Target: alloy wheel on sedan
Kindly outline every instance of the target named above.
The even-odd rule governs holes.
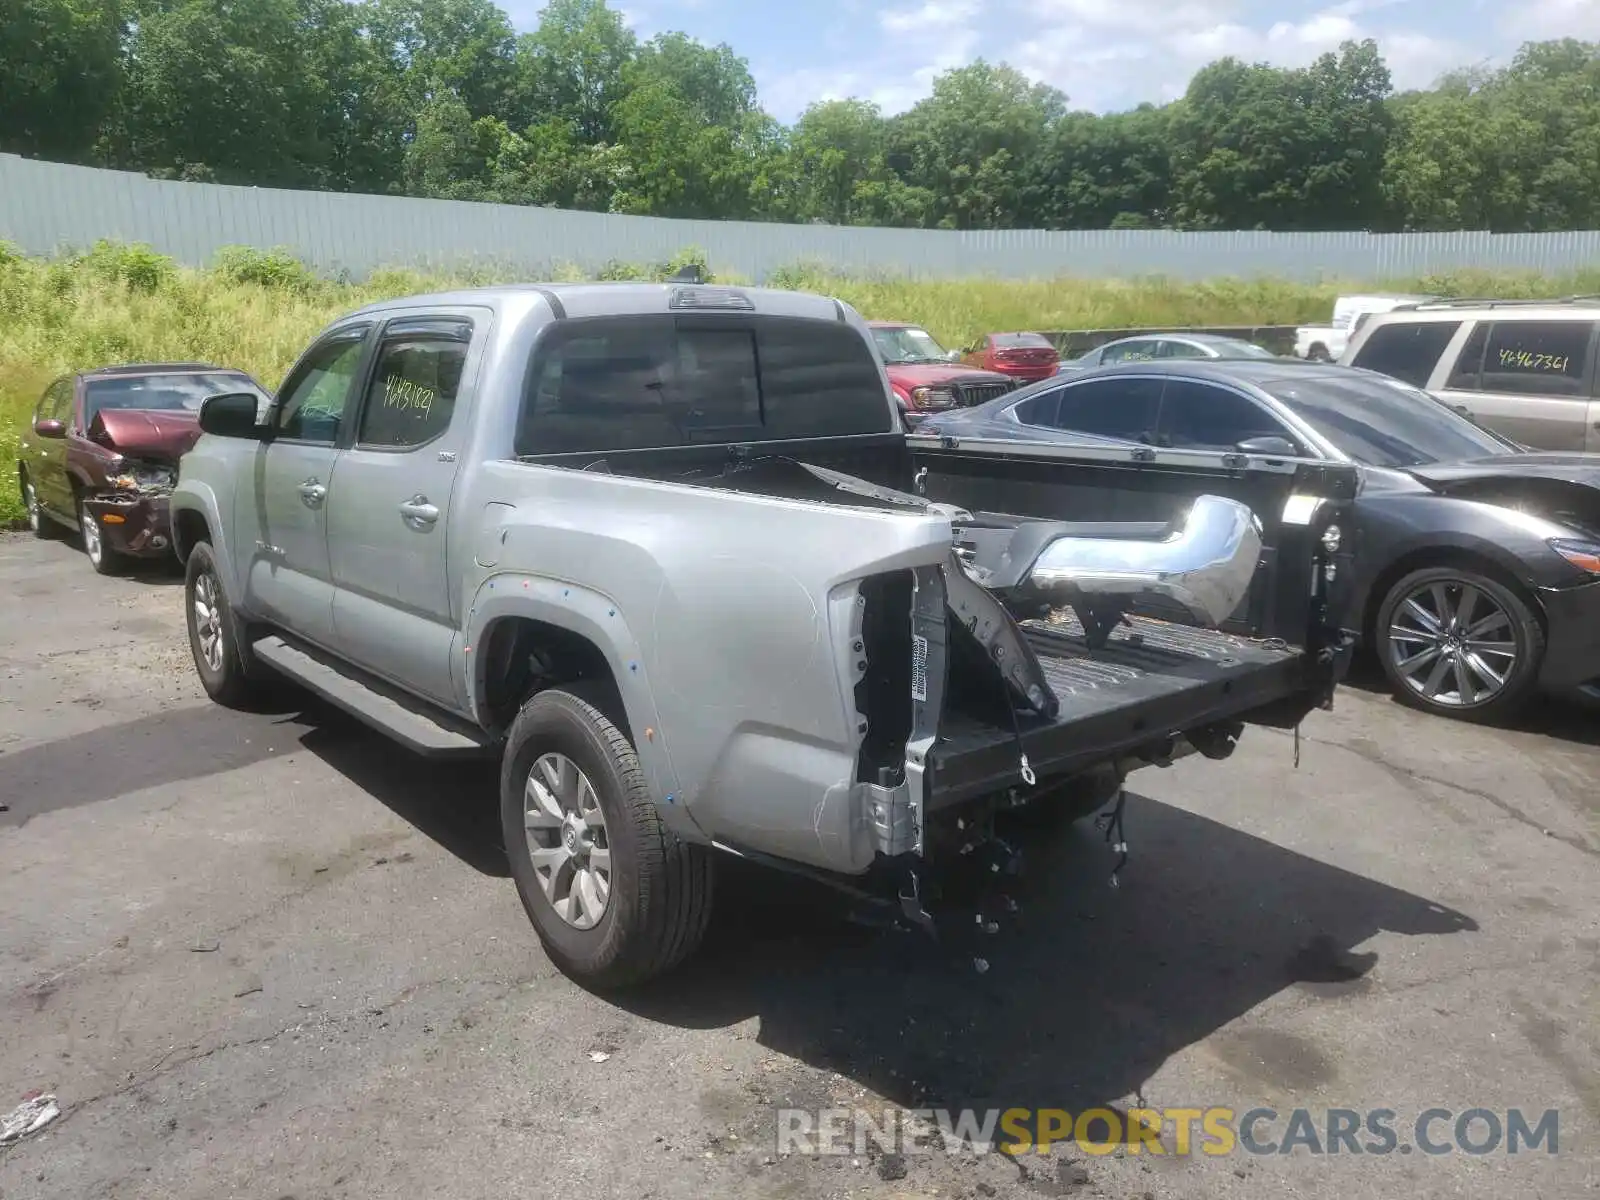
[[[80,505],[80,525],[85,551],[92,565],[100,567],[104,561],[105,550],[102,532],[98,521]]]
[[[1465,579],[1440,579],[1424,582],[1411,589],[1392,610],[1386,637],[1387,649],[1395,674],[1422,700],[1441,707],[1467,709],[1485,706],[1502,695],[1518,673],[1521,657],[1515,619],[1488,591]]]
[[[528,847],[535,875],[554,912],[566,923],[579,930],[592,929],[604,916],[611,892],[611,854],[607,826],[593,784],[581,768],[563,753],[549,752],[535,760],[525,785],[524,820]]]
[[[25,478],[22,487],[25,509],[30,530],[37,535],[42,531],[42,523],[43,519],[36,491],[31,481]]]

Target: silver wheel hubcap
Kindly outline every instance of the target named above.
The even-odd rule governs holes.
[[[1511,616],[1487,593],[1463,581],[1446,580],[1423,585],[1406,596],[1395,610],[1387,636],[1388,651],[1396,671],[1414,693],[1436,705],[1470,709],[1488,703],[1504,690],[1520,659]]]
[[[36,531],[40,530],[41,515],[35,490],[31,482],[25,482],[23,486],[24,501],[28,520],[31,530]]]
[[[223,647],[221,617],[219,609],[217,584],[210,573],[203,573],[196,577],[192,606],[195,634],[201,655],[208,668],[214,672],[221,671],[223,663]]]
[[[567,924],[579,929],[592,929],[605,913],[611,889],[611,858],[606,825],[593,785],[581,769],[566,756],[551,752],[540,757],[530,770],[525,789],[525,832],[535,874],[553,909]]]
[[[101,530],[95,518],[84,509],[80,508],[80,524],[86,552],[91,561],[98,564],[101,559],[103,551]]]

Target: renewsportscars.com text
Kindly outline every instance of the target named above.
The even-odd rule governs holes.
[[[1559,1111],[1428,1108],[1407,1116],[1388,1108],[1357,1109],[1181,1108],[1115,1110],[1101,1107],[1075,1113],[1062,1109],[932,1109],[872,1111],[843,1108],[777,1110],[776,1148],[779,1154],[862,1155],[871,1147],[902,1155],[952,1152],[1048,1153],[1054,1145],[1070,1146],[1085,1154],[1209,1155],[1426,1155],[1559,1154]]]

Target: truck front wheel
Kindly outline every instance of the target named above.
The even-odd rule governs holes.
[[[501,774],[501,812],[505,849],[521,901],[550,959],[571,977],[603,988],[639,984],[676,966],[698,948],[711,914],[713,867],[710,849],[682,842],[662,822],[631,742],[606,714],[583,696],[561,688],[535,694],[523,707],[508,733]]]
[[[209,542],[196,542],[186,562],[185,606],[189,642],[202,687],[213,701],[226,707],[249,710],[257,706],[265,694],[263,672],[241,634],[241,629],[224,590],[214,552]]]

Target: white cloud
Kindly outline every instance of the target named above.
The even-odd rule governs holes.
[[[977,15],[980,5],[974,0],[926,0],[920,7],[909,9],[889,9],[879,14],[879,23],[886,32],[905,34],[928,34],[952,28],[963,28]]]
[[[1473,57],[1458,42],[1413,31],[1372,29],[1357,18],[1405,4],[1409,0],[1343,0],[1296,21],[1280,20],[1264,27],[1246,24],[1242,6],[1229,0],[1183,0],[1172,6],[1156,0],[1042,0],[1045,9],[1061,19],[1007,55],[1030,77],[1067,91],[1074,107],[1101,110],[1125,107],[1138,100],[1168,101],[1182,95],[1197,69],[1224,56],[1287,67],[1304,66],[1346,41],[1376,37],[1398,88],[1426,87],[1447,69]],[[1543,0],[1548,4],[1579,3],[1600,7],[1600,0]]]
[[[1586,40],[1600,39],[1600,0],[1535,0],[1525,6],[1507,12],[1501,23],[1508,31],[1513,31],[1520,40],[1538,40],[1571,37]]]
[[[1181,97],[1195,71],[1222,56],[1301,67],[1347,40],[1375,37],[1399,89],[1427,87],[1448,70],[1481,61],[1505,62],[1521,41],[1566,36],[1600,40],[1600,0],[1330,0],[814,0],[803,8],[807,37],[795,37],[798,7],[784,7],[788,19],[768,23],[764,10],[787,0],[744,0],[740,6],[705,0],[612,0],[641,37],[664,27],[681,28],[708,42],[727,41],[750,60],[764,106],[789,121],[813,101],[854,97],[871,100],[893,114],[927,96],[937,75],[981,56],[992,62],[1009,61],[1032,78],[1066,91],[1074,107],[1105,111]],[[523,29],[547,0],[502,0]]]
[[[756,71],[761,94],[770,111],[795,114],[814,101],[859,98],[874,102],[887,114],[902,112],[930,93],[935,78],[944,72],[967,63],[976,55],[979,38],[977,24],[983,12],[983,0],[925,0],[918,6],[878,10],[875,20],[883,35],[873,40],[878,50],[866,61],[848,68],[806,68],[794,70]]]

